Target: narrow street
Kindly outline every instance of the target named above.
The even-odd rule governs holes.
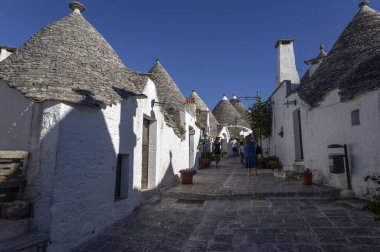
[[[224,159],[220,168],[211,168],[202,170],[195,176],[193,185],[178,185],[149,200],[128,217],[108,228],[96,237],[81,246],[77,251],[380,251],[380,223],[374,221],[373,215],[352,206],[361,205],[356,201],[349,202],[336,200],[336,190],[315,185],[307,187],[298,180],[285,180],[273,177],[273,171],[259,171],[259,176],[248,177],[236,159]]]

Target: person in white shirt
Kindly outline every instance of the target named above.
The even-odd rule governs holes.
[[[239,147],[239,151],[240,159],[241,164],[244,164],[244,153],[245,151],[244,144],[245,143],[241,142]]]
[[[231,142],[233,152],[233,156],[236,157],[238,157],[238,146],[236,138],[235,140],[234,138]]]

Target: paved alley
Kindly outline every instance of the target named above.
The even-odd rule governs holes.
[[[372,215],[345,203],[328,197],[321,197],[317,192],[331,189],[315,186],[309,189],[311,194],[306,194],[301,198],[299,190],[303,188],[292,184],[299,181],[290,181],[288,185],[283,180],[277,183],[290,190],[288,194],[277,194],[267,195],[269,189],[278,190],[275,186],[277,178],[270,179],[270,172],[261,173],[258,177],[247,177],[244,170],[229,159],[220,170],[211,169],[201,170],[194,180],[194,185],[187,186],[179,185],[148,201],[129,216],[108,228],[96,237],[81,246],[77,251],[380,251],[380,223],[375,222]],[[241,181],[251,179],[251,183],[267,184],[266,189],[259,190],[256,186],[256,192],[250,195],[248,191],[239,191],[239,176]],[[215,182],[213,187],[204,185],[207,179],[207,173],[212,181],[216,176],[210,173],[227,173],[230,168],[230,175],[225,175],[221,183]],[[225,187],[230,187],[231,191],[224,191]],[[196,189],[197,184],[205,190]],[[250,186],[251,190],[255,190],[255,186]],[[273,182],[272,189],[268,186]]]

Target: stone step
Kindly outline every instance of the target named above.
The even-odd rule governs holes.
[[[161,197],[176,198],[188,199],[201,200],[207,200],[230,199],[245,199],[243,198],[252,199],[277,198],[286,198],[309,199],[313,199],[336,200],[339,198],[340,190],[332,189],[331,190],[308,192],[266,192],[246,193],[232,194],[234,193],[222,194],[191,193],[185,192],[181,192],[165,191],[161,192]]]
[[[14,238],[3,241],[0,244],[0,251],[4,251],[8,252],[15,251],[46,251],[49,241],[49,235],[45,234],[25,234]]]
[[[26,234],[30,231],[31,219],[29,218],[25,218],[27,219],[14,220],[10,220],[0,219],[0,242],[20,236]]]

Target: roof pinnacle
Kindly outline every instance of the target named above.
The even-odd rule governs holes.
[[[79,2],[73,1],[69,3],[69,4],[70,10],[71,8],[74,12],[78,13],[81,13],[85,11],[85,6]]]
[[[368,6],[370,1],[368,0],[364,0],[366,1],[362,1],[359,5],[360,8],[363,8],[364,6]]]
[[[322,57],[327,55],[327,54],[324,50],[324,46],[322,43],[320,46],[320,52],[319,57]]]

